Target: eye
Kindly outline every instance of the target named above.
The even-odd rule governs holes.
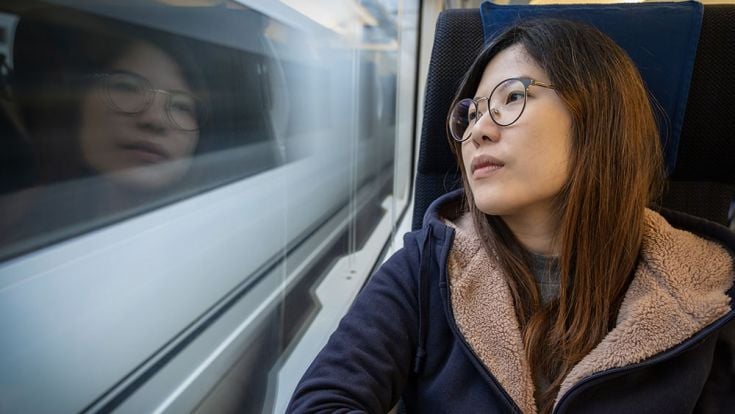
[[[507,96],[504,104],[508,104],[519,101],[523,101],[524,97],[524,91],[520,90],[520,91],[515,90],[517,91],[510,91]]]
[[[192,115],[196,113],[196,106],[195,99],[187,95],[181,94],[176,94],[171,96],[171,110],[180,113]]]
[[[110,89],[118,92],[129,93],[137,93],[141,92],[142,88],[138,83],[131,79],[126,79],[119,77],[115,77],[110,80],[109,85]]]
[[[477,114],[476,110],[473,105],[468,111],[467,118],[469,122],[473,122],[476,120]]]

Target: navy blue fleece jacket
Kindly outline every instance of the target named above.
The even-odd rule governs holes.
[[[286,412],[293,413],[384,413],[402,399],[408,412],[428,413],[513,412],[532,412],[536,410],[530,374],[509,305],[501,274],[491,270],[489,277],[473,268],[496,269],[461,217],[441,217],[439,211],[448,211],[464,195],[458,190],[435,201],[427,212],[422,230],[406,234],[403,247],[375,273],[333,335],[302,378]],[[735,249],[735,234],[721,226],[675,212],[665,214],[666,219],[649,211],[641,263],[623,303],[616,328],[568,376],[558,396],[554,413],[691,413],[735,413],[735,324],[732,254]]]

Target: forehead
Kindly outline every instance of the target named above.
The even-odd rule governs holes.
[[[170,55],[159,48],[150,44],[143,42],[135,43],[122,55],[110,65],[113,70],[123,70],[135,73],[147,79],[156,88],[171,90],[184,90],[188,92],[189,88],[182,73],[182,69],[179,65]]]
[[[516,77],[528,77],[543,82],[549,82],[548,76],[528,54],[523,46],[519,45],[512,45],[495,55],[486,66],[476,92],[475,96],[490,93],[495,86],[500,82],[506,79]]]

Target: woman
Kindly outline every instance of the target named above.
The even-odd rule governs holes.
[[[108,174],[110,179],[128,189],[142,191],[156,191],[174,183],[184,175],[191,163],[194,150],[197,144],[205,106],[202,99],[197,97],[183,75],[181,67],[174,58],[163,50],[149,43],[138,41],[131,45],[102,71],[93,75],[92,85],[82,94],[78,135],[80,151],[85,164],[96,171]]]
[[[193,48],[179,37],[161,32],[75,12],[43,10],[33,15],[23,17],[17,29],[15,51],[16,92],[23,117],[36,153],[39,184],[48,184],[99,175],[109,178],[118,192],[137,199],[136,194],[155,193],[169,188],[183,177],[193,156],[201,146],[201,132],[207,118],[209,89]]]
[[[0,256],[11,255],[30,247],[29,240],[37,244],[48,243],[125,214],[151,208],[190,190],[197,178],[191,165],[196,156],[211,147],[212,135],[206,128],[210,104],[207,80],[197,60],[194,45],[175,35],[69,10],[44,7],[21,17],[14,36],[14,75],[13,92],[24,130],[20,136],[30,149],[33,160],[28,169],[34,172],[31,185],[0,197]]]
[[[599,31],[585,25],[559,20],[534,20],[518,24],[499,35],[480,53],[462,82],[448,118],[449,139],[462,173],[464,189],[441,197],[428,210],[423,230],[406,235],[404,247],[375,274],[298,385],[288,412],[386,412],[402,397],[408,412],[723,412],[733,406],[735,379],[735,313],[732,309],[735,238],[722,227],[674,212],[663,216],[645,208],[658,194],[662,179],[661,152],[651,106],[637,70],[622,50]]]

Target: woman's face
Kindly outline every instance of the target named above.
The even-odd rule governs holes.
[[[193,111],[185,106],[191,104],[176,97],[192,93],[177,62],[162,50],[147,43],[140,42],[135,44],[109,66],[108,72],[116,74],[114,80],[100,81],[82,97],[79,136],[83,160],[97,172],[108,175],[118,183],[139,190],[154,191],[174,182],[186,173],[191,163],[191,157],[199,139],[198,125],[194,124],[192,130],[183,130],[172,122],[171,111]],[[149,104],[141,110],[133,106],[120,110],[127,102],[116,105],[110,96],[130,94],[141,93],[135,79],[146,81],[155,92],[149,92]]]
[[[464,166],[476,206],[486,214],[500,216],[507,220],[512,218],[545,220],[551,217],[554,197],[558,194],[568,179],[568,166],[571,142],[571,117],[564,103],[554,90],[534,85],[528,87],[527,104],[520,118],[514,123],[505,127],[497,126],[487,114],[487,109],[484,102],[480,104],[480,112],[484,113],[472,128],[472,137],[462,143],[461,149]],[[505,79],[519,77],[527,77],[550,85],[549,77],[527,54],[522,46],[514,45],[498,53],[489,63],[485,69],[474,98],[488,96],[496,85]]]

